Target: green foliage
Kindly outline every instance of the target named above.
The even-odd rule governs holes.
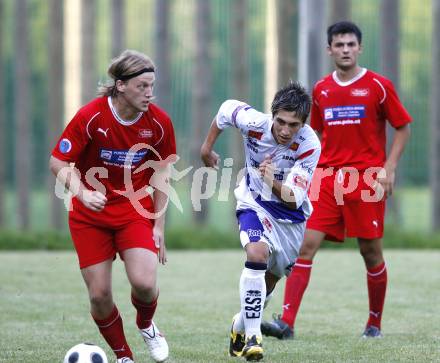
[[[206,250],[229,249],[240,248],[240,243],[238,235],[235,229],[223,231],[210,227],[187,226],[170,228],[166,232],[166,243],[168,249],[183,250]],[[62,233],[50,231],[26,232],[4,230],[0,232],[0,250],[71,250],[73,247],[70,237],[67,233]],[[407,248],[410,249],[436,249],[440,248],[440,235],[408,231],[403,231],[397,228],[387,228],[385,233],[384,244],[385,249]],[[339,249],[350,249],[357,248],[357,242],[353,239],[347,239],[345,243],[340,243],[324,242],[322,248]]]
[[[48,231],[30,232],[23,232],[8,230],[2,230],[0,233],[0,250],[67,250],[72,248],[72,243],[69,236],[66,234]]]

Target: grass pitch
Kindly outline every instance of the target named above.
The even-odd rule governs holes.
[[[366,320],[368,310],[365,272],[360,255],[354,251],[319,251],[314,264],[311,282],[307,291],[297,320],[295,340],[286,342],[266,338],[263,343],[265,351],[264,362],[440,362],[440,294],[440,251],[386,251],[389,279],[389,286],[383,321],[384,338],[380,340],[363,340],[359,338]],[[111,363],[115,360],[89,316],[86,291],[73,253],[25,252],[0,253],[0,362],[51,363],[61,362],[66,351],[75,344],[86,341],[100,345],[108,354]],[[167,337],[170,347],[170,363],[221,362],[243,362],[242,358],[229,358],[227,354],[230,319],[239,308],[238,281],[243,264],[243,252],[238,250],[217,252],[170,252],[168,265],[159,269],[161,293],[155,321]],[[130,292],[121,261],[114,263],[114,297],[123,316],[127,338],[134,352],[137,363],[151,362],[142,341],[135,328],[135,312],[129,301]],[[264,314],[267,319],[281,308],[284,280]]]

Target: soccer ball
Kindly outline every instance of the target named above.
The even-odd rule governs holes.
[[[69,349],[65,356],[63,363],[108,363],[108,361],[105,352],[99,347],[93,344],[87,343],[81,343]]]

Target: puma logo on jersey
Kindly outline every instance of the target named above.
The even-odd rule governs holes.
[[[321,90],[321,94],[328,98],[328,91],[326,90]]]
[[[375,220],[373,220],[372,223],[377,229],[378,227],[378,222]]]
[[[107,133],[109,129],[108,127],[106,130],[101,129],[103,128],[98,128],[97,131],[102,133],[102,135],[103,133],[105,137],[107,137]]]

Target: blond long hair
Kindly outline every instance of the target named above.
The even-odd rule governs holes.
[[[133,50],[125,50],[118,56],[112,60],[108,68],[107,72],[111,79],[99,84],[97,92],[98,96],[116,96],[118,92],[116,86],[116,81],[122,77],[132,74],[146,68],[150,68],[155,69],[155,66],[152,60],[146,55],[140,52]]]

